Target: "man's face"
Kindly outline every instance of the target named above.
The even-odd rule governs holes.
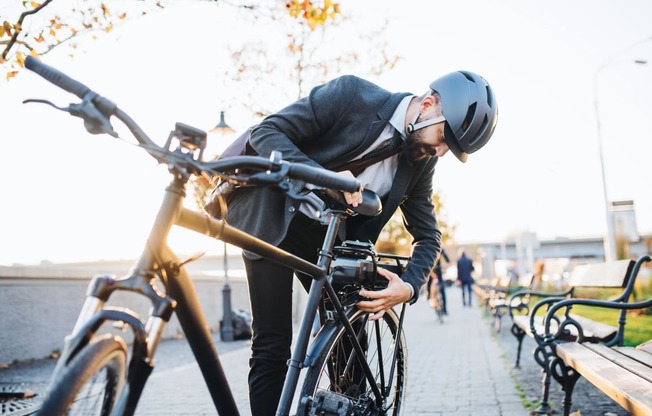
[[[441,157],[445,155],[449,149],[444,139],[444,128],[445,122],[441,122],[418,130],[412,133],[408,139],[403,151],[411,160],[417,161],[426,157],[435,156]],[[440,115],[435,113],[430,107],[421,113],[416,122],[429,120]]]

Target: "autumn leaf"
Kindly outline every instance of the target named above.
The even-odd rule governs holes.
[[[32,8],[36,9],[37,8],[41,6],[41,4],[37,2],[33,1],[30,4]]]
[[[18,74],[18,71],[11,71],[6,73],[6,79],[7,81],[14,77]]]
[[[12,26],[9,22],[5,20],[3,23],[3,27],[4,31],[8,36],[12,36]]]

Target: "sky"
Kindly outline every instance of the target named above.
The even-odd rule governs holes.
[[[601,141],[608,200],[634,200],[639,233],[652,233],[652,193],[646,189],[646,174],[652,148],[652,73],[652,1],[556,0],[541,2],[514,0],[355,0],[341,0],[341,9],[374,28],[388,20],[381,34],[392,51],[402,57],[395,68],[368,78],[391,91],[425,92],[432,79],[461,68],[481,74],[493,86],[499,106],[499,120],[493,139],[463,165],[450,154],[439,161],[433,186],[442,194],[446,222],[456,225],[455,240],[462,243],[500,241],[527,230],[540,238],[600,236],[607,230],[599,148]],[[0,265],[133,258],[140,252],[169,179],[165,167],[159,166],[141,150],[109,136],[90,136],[78,120],[44,106],[20,104],[25,98],[44,98],[66,106],[74,98],[25,70],[10,82],[0,81],[0,118],[2,127],[0,161],[2,200],[0,207]],[[227,122],[239,132],[253,122],[220,94],[224,87],[223,75],[229,64],[228,43],[241,36],[256,40],[271,34],[212,2],[176,1],[159,13],[128,22],[90,44],[72,60],[63,50],[50,53],[42,59],[116,102],[162,145],[177,120],[207,130],[218,122],[220,109],[227,109]],[[221,252],[221,244],[176,228],[169,244],[180,253]],[[0,0],[0,14],[6,14],[13,0]],[[251,94],[259,85],[239,86]],[[341,43],[332,43],[327,48],[337,51]],[[649,60],[650,64],[636,64],[634,60]],[[227,138],[213,138],[216,144]]]

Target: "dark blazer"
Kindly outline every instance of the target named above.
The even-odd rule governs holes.
[[[473,282],[472,272],[475,270],[471,259],[468,258],[464,252],[461,256],[457,261],[457,269],[458,279],[463,283],[469,284]]]
[[[391,93],[365,80],[352,76],[343,76],[313,89],[308,96],[269,116],[252,130],[250,144],[259,155],[268,156],[273,150],[280,151],[284,160],[332,169],[354,158],[374,143],[384,129],[400,102],[409,93]],[[397,208],[401,208],[407,229],[414,238],[414,249],[411,261],[402,278],[413,286],[415,295],[412,301],[416,301],[420,288],[426,281],[441,248],[441,236],[434,213],[432,201],[432,179],[437,158],[431,157],[413,163],[401,154],[391,191],[383,200],[383,212],[377,217],[353,217],[347,220],[347,238],[375,242],[384,226]],[[271,189],[241,189],[233,195],[226,220],[232,225],[275,245],[281,242],[293,217],[298,211],[298,203]]]

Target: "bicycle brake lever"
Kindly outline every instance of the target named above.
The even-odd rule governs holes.
[[[41,99],[27,99],[23,101],[23,104],[32,103],[39,103],[48,105],[56,109],[84,119],[84,125],[88,132],[92,134],[100,134],[105,133],[117,138],[118,134],[113,129],[107,117],[100,111],[99,111],[91,101],[92,96],[87,95],[81,103],[77,104],[71,104],[66,107],[60,107],[47,100]]]
[[[39,103],[49,105],[54,108],[61,111],[68,112],[69,112],[69,107],[60,107],[51,102],[47,100],[41,99],[25,99],[27,100],[23,100],[23,104],[32,103]]]
[[[312,198],[309,198],[306,193],[305,195],[290,189],[284,190],[286,195],[294,200],[302,203],[306,203],[312,207],[316,212],[321,213],[321,217],[325,211],[324,206]]]
[[[84,121],[84,125],[87,131],[92,134],[101,134],[105,133],[117,138],[118,134],[114,130],[109,120],[109,116],[105,114],[96,107],[92,100],[98,96],[92,92],[84,96],[81,103],[77,104],[69,104],[68,111],[71,115],[81,117]],[[113,103],[107,101],[108,105]]]
[[[268,172],[262,172],[251,174],[248,179],[249,183],[257,185],[271,185],[275,184],[282,188],[284,181],[287,177],[289,170],[289,165],[280,165],[280,169],[278,171]]]

